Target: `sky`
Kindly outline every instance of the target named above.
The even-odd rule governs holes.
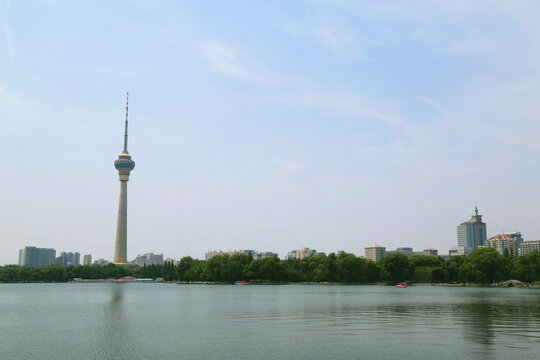
[[[365,247],[375,242],[391,250],[405,245],[420,250],[433,246],[442,254],[457,243],[456,225],[471,218],[476,204],[487,225],[488,236],[520,230],[526,240],[540,239],[540,21],[540,1],[273,1],[18,1],[0,0],[0,264],[18,263],[18,250],[31,245],[90,254],[95,258],[113,259],[120,184],[113,164],[122,150],[126,90],[130,90],[128,150],[136,164],[128,184],[128,260],[146,252],[163,253],[166,258],[201,257],[209,250],[248,249],[285,253],[305,246],[327,253],[342,250],[363,256]]]

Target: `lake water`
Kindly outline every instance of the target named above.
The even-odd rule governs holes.
[[[393,359],[508,359],[513,358],[540,359],[540,289],[410,287],[403,289],[380,286],[344,286],[310,285],[258,286],[147,284],[0,284],[0,359]]]

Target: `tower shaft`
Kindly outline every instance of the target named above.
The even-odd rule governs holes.
[[[114,263],[117,264],[127,264],[127,181],[120,181],[121,185],[120,190],[119,204],[117,221],[116,240],[115,244]]]
[[[126,98],[126,114],[124,138],[124,146],[123,150],[116,161],[113,163],[118,172],[121,185],[118,211],[114,260],[115,264],[123,265],[127,264],[127,183],[129,180],[130,173],[135,166],[135,162],[131,158],[130,154],[127,150],[128,130],[128,102]],[[130,96],[128,92],[127,97]]]

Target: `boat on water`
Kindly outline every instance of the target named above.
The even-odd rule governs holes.
[[[237,281],[233,284],[238,285],[246,285],[246,282],[244,281]]]
[[[394,286],[397,288],[406,288],[407,286],[406,282],[401,282],[403,283],[398,283],[398,284]]]

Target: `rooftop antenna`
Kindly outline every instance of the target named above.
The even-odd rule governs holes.
[[[475,213],[477,217],[478,215],[478,211],[476,203],[475,205]],[[127,118],[126,120],[126,132],[127,130]],[[126,139],[127,137],[127,132],[126,134]]]
[[[124,143],[124,147],[123,151],[126,152],[127,152],[127,147],[128,129],[128,105],[129,95],[129,91],[127,91],[126,100],[126,117],[125,124]]]

